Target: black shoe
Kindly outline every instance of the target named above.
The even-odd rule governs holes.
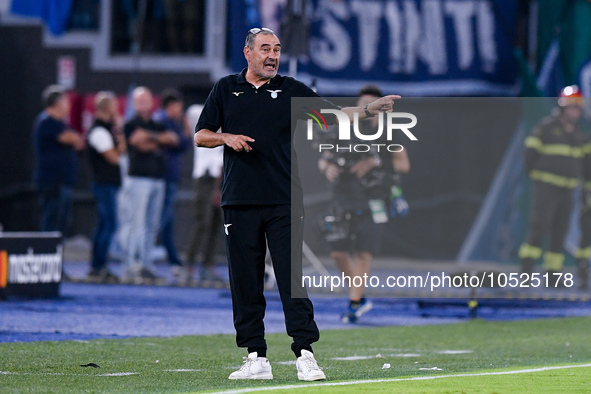
[[[224,282],[223,278],[219,275],[216,272],[214,267],[206,267],[202,266],[200,269],[200,277],[201,281],[222,282]]]
[[[96,283],[100,283],[101,279],[101,275],[102,277],[100,270],[94,269],[96,268],[91,268],[91,269],[86,276],[85,279],[86,282]]]
[[[153,284],[162,280],[162,278],[154,273],[150,270],[147,268],[143,268],[140,272],[140,280],[144,283]]]
[[[99,277],[101,275],[101,271],[95,268],[91,268],[87,275],[87,277]]]
[[[103,275],[103,282],[101,283],[111,283],[115,284],[120,283],[120,279],[117,276],[107,269],[105,269]]]
[[[140,276],[144,279],[155,279],[160,277],[148,269],[146,268],[142,268],[142,269],[140,272]]]
[[[86,277],[86,281],[94,283],[111,283],[115,284],[120,282],[119,278],[107,269],[103,268],[99,270],[92,268],[89,272]]]

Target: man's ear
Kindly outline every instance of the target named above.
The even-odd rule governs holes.
[[[248,60],[249,53],[250,55],[251,49],[247,46],[245,46],[243,51],[245,58],[247,58]]]

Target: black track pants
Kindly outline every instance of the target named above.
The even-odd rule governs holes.
[[[293,339],[292,349],[298,357],[302,349],[311,350],[311,344],[319,340],[319,332],[314,319],[313,306],[306,294],[297,294],[292,298],[292,280],[301,280],[302,241],[303,237],[303,209],[294,207],[294,215],[289,205],[250,205],[246,206],[227,206],[223,207],[226,244],[229,266],[229,274],[232,297],[234,321],[237,346],[248,348],[249,353],[255,351],[261,356],[266,355],[266,345],[263,319],[265,314],[266,302],[263,294],[264,282],[264,267],[267,242],[271,256],[284,313],[287,332]]]

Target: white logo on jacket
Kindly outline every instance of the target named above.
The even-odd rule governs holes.
[[[271,93],[271,97],[274,99],[276,99],[278,96],[277,92],[278,93],[283,91],[281,90],[271,90],[267,89],[267,91]]]

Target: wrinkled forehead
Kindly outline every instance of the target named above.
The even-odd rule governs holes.
[[[152,95],[149,93],[142,93],[137,96],[134,101],[134,105],[138,107],[150,107],[152,104]]]
[[[147,92],[142,92],[136,96],[136,99],[139,101],[147,101],[152,99],[152,97],[151,93]]]
[[[279,40],[278,37],[273,34],[268,34],[260,33],[255,36],[254,45],[255,48],[259,48],[264,46],[268,46],[272,48],[278,45],[280,46],[281,45]]]

